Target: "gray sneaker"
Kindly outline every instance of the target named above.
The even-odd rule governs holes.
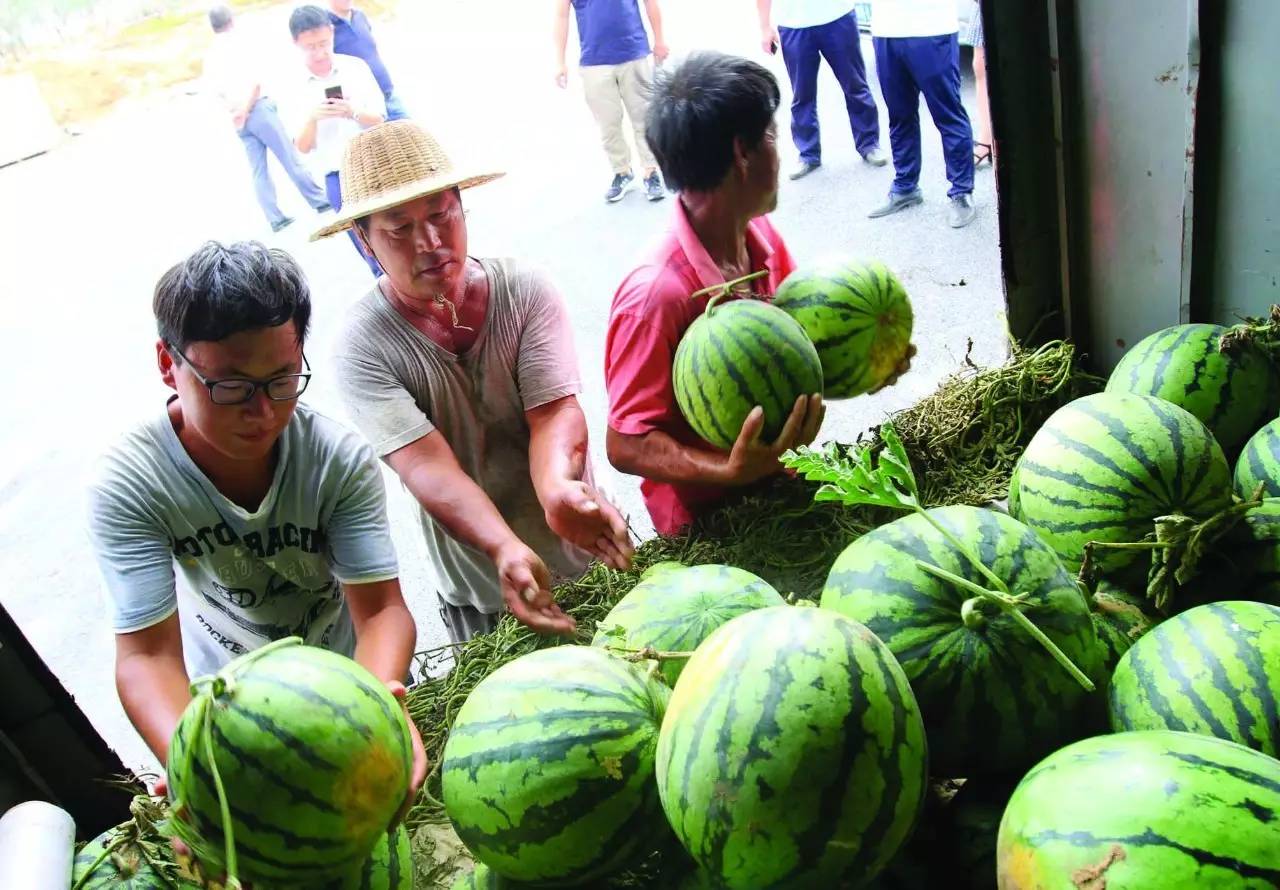
[[[885,204],[872,210],[868,214],[868,218],[878,218],[890,215],[923,202],[923,195],[918,187],[909,192],[899,193],[891,191]]]
[[[960,228],[966,226],[976,218],[976,210],[970,194],[963,194],[951,198],[950,217],[949,223],[952,228]]]
[[[655,171],[644,179],[645,192],[647,199],[651,202],[662,201],[666,196],[666,191],[660,178],[658,173]]]
[[[605,196],[606,202],[613,203],[621,200],[632,187],[634,183],[634,175],[630,172],[616,174]]]
[[[862,155],[864,161],[868,164],[875,167],[882,167],[887,165],[888,159],[884,152],[877,146]]]

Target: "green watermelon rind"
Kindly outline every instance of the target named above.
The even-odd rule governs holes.
[[[1199,606],[1164,621],[1131,647],[1120,660],[1113,675],[1108,694],[1108,707],[1113,731],[1169,729],[1215,736],[1250,747],[1276,758],[1280,753],[1280,607],[1254,602],[1223,601]]]
[[[1269,422],[1260,429],[1247,441],[1236,463],[1233,480],[1235,493],[1243,499],[1251,499],[1260,487],[1264,498],[1280,498],[1280,418]]]

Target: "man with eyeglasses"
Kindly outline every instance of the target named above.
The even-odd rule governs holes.
[[[415,641],[415,624],[401,595],[396,556],[389,533],[380,467],[370,447],[354,433],[297,401],[312,376],[303,351],[310,314],[309,290],[299,267],[287,254],[250,241],[224,246],[211,241],[164,274],[157,286],[153,302],[159,335],[155,350],[161,379],[174,392],[160,415],[138,426],[104,456],[89,492],[89,530],[111,604],[116,643],[116,683],[126,714],[163,764],[173,730],[190,698],[190,678],[214,673],[233,658],[288,635],[355,658],[402,697]],[[415,789],[426,771],[421,743],[415,730]]]

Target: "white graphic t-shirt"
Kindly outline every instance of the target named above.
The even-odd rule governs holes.
[[[355,637],[340,585],[378,582],[398,577],[397,562],[389,531],[381,471],[370,445],[337,422],[300,404],[279,440],[274,480],[257,510],[251,513],[223,496],[188,456],[166,412],[128,434],[103,457],[90,492],[89,527],[101,572],[113,605],[113,629],[119,634],[145,629],[178,612],[188,673],[193,677],[210,674],[236,656],[276,639],[296,634],[306,642],[351,656]],[[178,586],[175,564],[185,583]]]

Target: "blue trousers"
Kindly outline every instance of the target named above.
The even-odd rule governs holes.
[[[276,104],[268,97],[255,103],[238,135],[246,151],[252,173],[256,198],[269,222],[274,225],[286,218],[278,207],[276,190],[269,174],[267,154],[268,149],[274,154],[308,204],[315,210],[326,204],[325,194],[304,166],[278,115]]]
[[[919,99],[922,92],[935,125],[941,134],[947,177],[951,185],[948,194],[952,197],[972,193],[974,172],[972,127],[960,95],[959,45],[957,33],[939,36],[902,38],[873,38],[878,77],[888,113],[891,145],[896,176],[891,190],[896,193],[910,192],[918,186],[921,164],[921,141],[919,115]]]
[[[390,95],[385,95],[386,121],[394,121],[408,118],[409,116],[401,99],[398,93],[393,90]]]
[[[330,203],[336,211],[341,209],[342,201],[339,173],[335,171],[329,171],[325,179],[325,189]],[[348,232],[349,237],[362,259],[368,266],[375,278],[382,274],[382,270],[376,259],[368,253],[360,242],[353,227]]]
[[[878,111],[868,85],[861,47],[856,13],[852,12],[827,24],[804,28],[778,28],[784,61],[792,87],[791,124],[792,136],[802,161],[815,164],[822,160],[816,102],[818,73],[821,59],[825,58],[843,91],[851,129],[858,152],[864,155],[879,145],[879,124]]]

